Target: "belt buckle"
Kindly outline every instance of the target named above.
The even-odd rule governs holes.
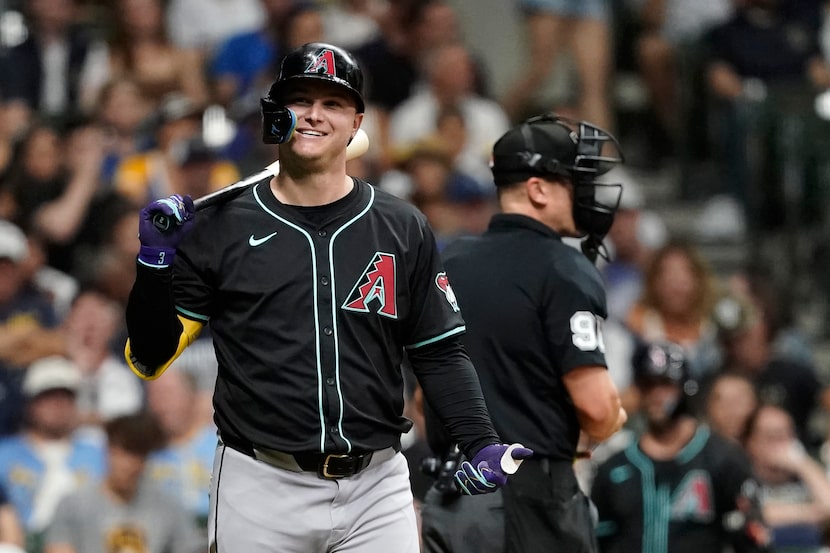
[[[345,477],[350,474],[333,474],[329,472],[329,464],[332,459],[342,459],[352,457],[347,454],[328,454],[325,458],[319,469],[318,473],[322,478],[329,479],[337,479]]]

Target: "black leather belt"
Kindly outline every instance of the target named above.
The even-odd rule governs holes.
[[[221,441],[227,446],[248,456],[276,467],[296,472],[315,472],[322,479],[336,479],[353,476],[370,466],[373,459],[378,463],[389,459],[402,449],[399,443],[382,450],[348,454],[326,453],[287,453],[252,445],[236,439],[223,437]]]
[[[573,485],[578,485],[572,461],[568,461],[544,457],[534,456],[525,460],[531,463],[537,463],[542,472],[548,475],[556,487],[567,487]]]

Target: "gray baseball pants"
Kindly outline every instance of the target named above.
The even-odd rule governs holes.
[[[333,480],[321,479],[313,472],[296,472],[273,466],[220,444],[216,452],[210,491],[209,546],[212,553],[419,553],[419,538],[407,463],[402,453],[394,453],[390,458],[373,460],[369,466],[355,476]]]

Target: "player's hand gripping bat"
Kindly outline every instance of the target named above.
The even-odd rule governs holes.
[[[194,200],[194,204],[196,211],[202,210],[208,207],[226,202],[237,196],[250,186],[270,176],[276,176],[279,172],[279,161],[277,160],[266,167],[261,171],[232,184]],[[362,129],[358,129],[354,137],[348,145],[346,150],[347,160],[358,158],[365,154],[369,147],[369,137]],[[171,219],[163,214],[158,213],[153,218],[153,224],[162,232],[166,231],[171,225]]]

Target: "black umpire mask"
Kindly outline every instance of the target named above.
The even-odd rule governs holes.
[[[598,183],[594,180],[624,160],[619,145],[613,135],[585,121],[575,121],[552,114],[545,114],[527,120],[510,130],[498,140],[493,149],[492,171],[497,186],[511,184],[535,176],[563,176],[572,180],[574,191],[573,214],[576,227],[585,237],[582,246],[583,251],[593,262],[598,254],[603,254],[602,241],[612,225],[622,192],[622,184]]]

